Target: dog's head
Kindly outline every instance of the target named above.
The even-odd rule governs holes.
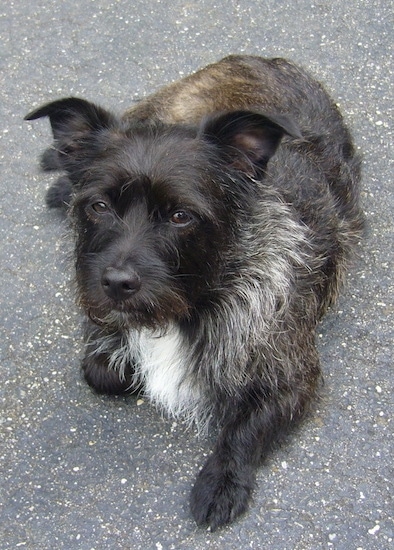
[[[84,100],[69,98],[48,104],[27,115],[28,120],[48,116],[53,130],[57,163],[66,173],[74,188],[71,212],[76,230],[76,272],[81,304],[96,323],[130,326],[164,326],[172,320],[181,320],[193,314],[196,308],[205,308],[214,298],[214,292],[223,287],[223,277],[229,269],[236,270],[237,233],[247,221],[257,199],[258,186],[255,181],[262,179],[268,162],[285,134],[300,136],[293,125],[283,116],[268,117],[257,112],[239,111],[216,114],[201,122],[199,127],[162,125],[159,121],[123,120]]]

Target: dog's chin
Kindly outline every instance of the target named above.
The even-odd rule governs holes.
[[[145,328],[157,331],[165,331],[168,326],[173,323],[189,317],[189,307],[183,300],[170,304],[174,307],[169,307],[169,303],[162,306],[150,304],[145,306],[142,304],[132,304],[125,302],[109,302],[99,305],[81,299],[80,304],[91,321],[98,326],[112,330],[142,329]]]
[[[164,329],[169,324],[170,320],[157,312],[152,312],[133,310],[126,310],[115,308],[106,311],[93,307],[85,307],[86,314],[92,322],[98,326],[114,330],[140,329],[144,328],[153,329],[151,330]]]
[[[105,329],[114,330],[141,329],[145,328],[160,331],[165,330],[172,323],[189,318],[191,304],[185,298],[182,293],[169,289],[160,296],[148,296],[138,295],[123,301],[116,301],[104,296],[98,292],[95,298],[81,287],[78,299],[79,304],[93,323]]]

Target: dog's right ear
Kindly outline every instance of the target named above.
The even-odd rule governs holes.
[[[65,135],[73,133],[78,133],[80,137],[87,133],[101,129],[110,127],[113,123],[114,117],[104,109],[94,104],[82,99],[73,97],[69,97],[52,102],[44,105],[31,112],[24,119],[29,121],[44,117],[49,117],[53,133],[55,139],[61,139]]]
[[[82,169],[98,152],[99,143],[96,137],[103,131],[113,127],[116,123],[116,118],[106,110],[94,104],[82,99],[71,97],[55,101],[42,106],[26,115],[25,120],[29,121],[44,117],[49,117],[55,142],[53,149],[54,153],[48,154],[51,150],[44,153],[42,161],[44,169],[62,168],[68,172],[72,180],[78,180]]]

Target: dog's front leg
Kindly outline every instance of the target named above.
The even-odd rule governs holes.
[[[126,392],[132,393],[132,385],[133,371],[127,351],[124,347],[122,336],[120,333],[106,334],[104,331],[90,323],[88,323],[85,330],[86,346],[85,355],[82,362],[82,368],[85,379],[89,385],[99,393],[112,395],[123,394]]]
[[[212,531],[232,521],[246,510],[255,484],[256,471],[262,460],[268,453],[273,442],[281,432],[285,430],[294,419],[302,413],[304,399],[301,394],[297,397],[293,392],[267,396],[267,392],[251,391],[246,393],[242,399],[235,399],[227,405],[228,412],[223,417],[223,427],[213,452],[200,472],[191,493],[191,511],[198,525],[208,525]]]

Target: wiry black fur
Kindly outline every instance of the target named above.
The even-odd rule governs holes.
[[[82,364],[87,382],[99,392],[118,393],[144,388],[155,403],[174,414],[183,414],[200,424],[214,419],[222,427],[214,451],[199,474],[191,496],[191,510],[198,524],[208,524],[212,530],[233,520],[246,509],[253,489],[256,469],[279,435],[304,415],[319,383],[320,369],[314,341],[317,322],[337,295],[349,257],[363,230],[358,201],[359,162],[341,116],[323,89],[303,71],[284,61],[232,56],[156,93],[120,118],[84,100],[70,98],[53,102],[28,115],[28,120],[49,116],[56,144],[41,158],[44,170],[60,169],[66,172],[47,193],[48,206],[69,205],[76,236],[76,271],[80,301],[87,314],[87,350]]]

